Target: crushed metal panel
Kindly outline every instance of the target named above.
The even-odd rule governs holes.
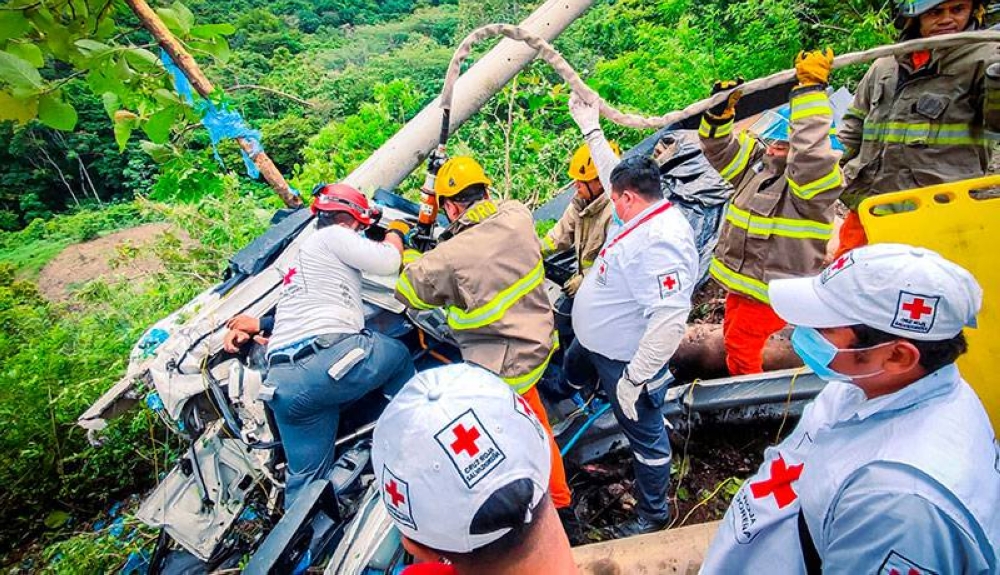
[[[139,508],[137,517],[147,525],[164,528],[177,543],[203,561],[208,560],[244,507],[246,495],[260,478],[261,474],[247,453],[247,447],[238,440],[218,437],[223,423],[218,419],[191,445],[197,458],[197,465],[192,464],[189,475],[184,473],[184,465],[177,464]],[[207,496],[214,503],[207,506],[203,504],[202,480],[207,488]]]
[[[371,568],[378,572],[389,572],[390,568],[394,567],[401,553],[401,538],[382,502],[376,483],[372,482],[357,513],[348,526],[342,540],[324,571],[324,575],[361,575]]]

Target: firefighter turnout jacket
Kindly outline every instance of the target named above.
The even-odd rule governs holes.
[[[976,43],[958,47],[933,50],[928,63],[915,71],[911,54],[876,60],[859,84],[854,101],[838,131],[838,138],[846,147],[844,172],[848,183],[842,198],[853,211],[868,196],[928,186],[982,176],[987,172],[995,136],[991,138],[990,132],[1000,130],[1000,85],[986,77],[986,69],[991,63],[1000,61],[1000,43]]]
[[[704,115],[699,131],[704,155],[713,166],[735,189],[710,268],[710,274],[730,291],[768,303],[767,284],[770,280],[814,274],[821,268],[826,252],[826,245],[833,232],[834,204],[842,191],[843,177],[839,164],[840,154],[831,147],[830,136],[832,111],[824,85],[796,88],[791,95],[790,149],[786,167],[765,157],[764,145],[744,130],[737,138],[733,134],[734,120],[718,121]]]
[[[538,382],[556,348],[553,314],[543,285],[544,271],[540,244],[536,234],[532,214],[521,202],[484,200],[474,204],[442,234],[443,241],[423,256],[409,249],[404,256],[404,268],[397,283],[395,297],[410,308],[427,309],[446,306],[448,322],[465,361],[479,365],[499,375],[518,393],[523,394]]]
[[[574,247],[581,275],[585,275],[592,266],[605,241],[613,207],[607,194],[603,193],[589,203],[575,194],[561,218],[542,240],[543,257]]]

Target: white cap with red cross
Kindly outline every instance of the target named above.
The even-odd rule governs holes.
[[[466,553],[496,541],[516,526],[510,523],[528,523],[547,490],[551,463],[547,434],[526,400],[513,392],[508,385],[488,370],[466,364],[456,364],[420,372],[397,393],[378,421],[374,432],[372,457],[374,470],[384,505],[400,530],[406,537],[438,551]]]
[[[814,277],[774,280],[769,283],[769,295],[772,307],[779,316],[790,324],[818,328],[841,327],[861,324],[905,338],[924,341],[940,341],[954,338],[966,327],[974,327],[982,304],[982,291],[977,281],[968,271],[931,250],[902,244],[875,244],[850,251],[837,259],[821,273]]]

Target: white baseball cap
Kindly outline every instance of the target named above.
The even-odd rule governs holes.
[[[982,290],[974,277],[965,269],[928,249],[900,244],[875,244],[850,251],[836,260],[818,276],[770,281],[768,290],[771,305],[777,314],[790,324],[816,328],[843,327],[860,324],[905,338],[924,341],[940,341],[955,337],[966,327],[976,327],[976,317],[982,305]]]
[[[495,541],[519,525],[531,522],[535,509],[547,491],[551,465],[549,444],[545,431],[529,404],[493,373],[468,364],[455,364],[418,373],[393,399],[375,425],[372,459],[383,503],[403,535],[434,550],[465,554]]]

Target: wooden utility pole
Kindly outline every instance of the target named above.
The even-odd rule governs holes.
[[[195,89],[202,97],[207,98],[215,90],[194,59],[173,35],[145,0],[125,0],[147,30],[152,34],[162,48],[167,52]],[[301,199],[291,192],[289,185],[273,162],[265,152],[255,150],[252,142],[242,137],[235,138],[242,150],[249,155],[263,177],[289,208],[303,205]]]

